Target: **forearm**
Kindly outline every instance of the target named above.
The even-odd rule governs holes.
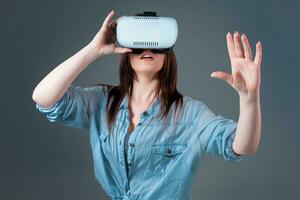
[[[43,78],[37,86],[36,86],[32,95],[33,100],[42,106],[46,107],[50,107],[65,93],[67,89],[76,77],[94,60],[99,56],[91,45],[87,45],[71,57],[66,60],[51,71],[48,75]]]
[[[236,134],[233,143],[233,149],[235,153],[242,154],[255,154],[258,147],[260,138],[261,130],[261,118],[260,101],[260,97],[259,92],[251,97],[244,97],[240,95],[240,112],[238,121],[237,126]]]

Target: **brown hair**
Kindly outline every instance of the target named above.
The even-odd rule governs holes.
[[[159,79],[159,86],[158,91],[162,91],[158,95],[158,99],[161,103],[161,108],[160,119],[165,119],[174,101],[176,105],[175,110],[175,115],[179,104],[182,110],[183,98],[182,94],[178,92],[176,87],[177,79],[177,65],[174,51],[166,54],[164,61],[163,66],[161,70],[155,74],[154,78]],[[99,83],[95,85],[107,86],[108,92],[108,99],[106,103],[106,111],[107,125],[109,128],[109,132],[111,132],[112,124],[115,120],[116,114],[123,99],[127,95],[131,97],[133,85],[133,81],[137,76],[135,72],[131,67],[128,53],[120,54],[120,62],[119,75],[120,83],[116,86],[105,84]]]
[[[176,85],[177,83],[177,64],[175,54],[173,50],[166,54],[163,65],[161,70],[154,75],[154,79],[159,79],[158,97],[158,101],[161,102],[160,115],[161,119],[166,119],[166,118],[173,103],[175,102],[175,115],[178,109],[178,104],[182,110],[183,99],[183,95],[177,91]],[[127,94],[130,99],[132,92],[133,84],[133,80],[136,80],[137,76],[131,65],[128,53],[120,54],[120,61],[119,76],[120,82],[118,86],[116,86],[105,84],[95,84],[98,85],[106,86],[108,90],[108,99],[106,105],[106,113],[107,125],[109,129],[109,132],[111,132],[112,124],[115,120],[116,114],[123,99]],[[142,15],[138,13],[137,15]]]

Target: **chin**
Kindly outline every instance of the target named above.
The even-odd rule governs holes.
[[[142,65],[137,68],[139,69],[135,69],[135,71],[144,72],[155,72],[159,70],[158,68],[157,70],[157,67],[150,65]]]
[[[157,71],[149,70],[137,70],[139,71],[135,71],[141,74],[145,73],[149,73],[154,74],[152,73],[157,73]]]
[[[153,75],[157,73],[159,71],[155,70],[155,71],[152,69],[146,70],[148,69],[138,69],[140,70],[135,70],[137,74],[141,74],[142,76],[142,74],[147,75]]]

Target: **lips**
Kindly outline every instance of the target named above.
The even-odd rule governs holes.
[[[142,56],[141,54],[140,59],[154,59],[154,54],[150,51],[152,50],[145,50],[142,52]],[[146,55],[151,56],[151,58],[148,57],[144,58],[142,58]]]

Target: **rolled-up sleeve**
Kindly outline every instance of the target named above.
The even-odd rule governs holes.
[[[244,156],[239,154],[237,154],[233,151],[232,146],[235,135],[236,134],[237,124],[235,121],[226,118],[220,115],[215,115],[205,104],[201,102],[201,107],[199,111],[197,121],[196,120],[197,126],[197,130],[199,135],[199,139],[202,151],[206,152],[207,154],[216,155],[228,161],[232,161],[241,162]]]
[[[100,86],[81,88],[83,87],[70,85],[64,94],[51,108],[47,108],[43,107],[36,102],[36,109],[42,113],[46,115],[47,119],[51,122],[59,122],[63,124],[68,126],[87,130],[89,128],[90,120],[91,116],[95,109],[95,103],[98,96],[96,91],[99,91]]]

